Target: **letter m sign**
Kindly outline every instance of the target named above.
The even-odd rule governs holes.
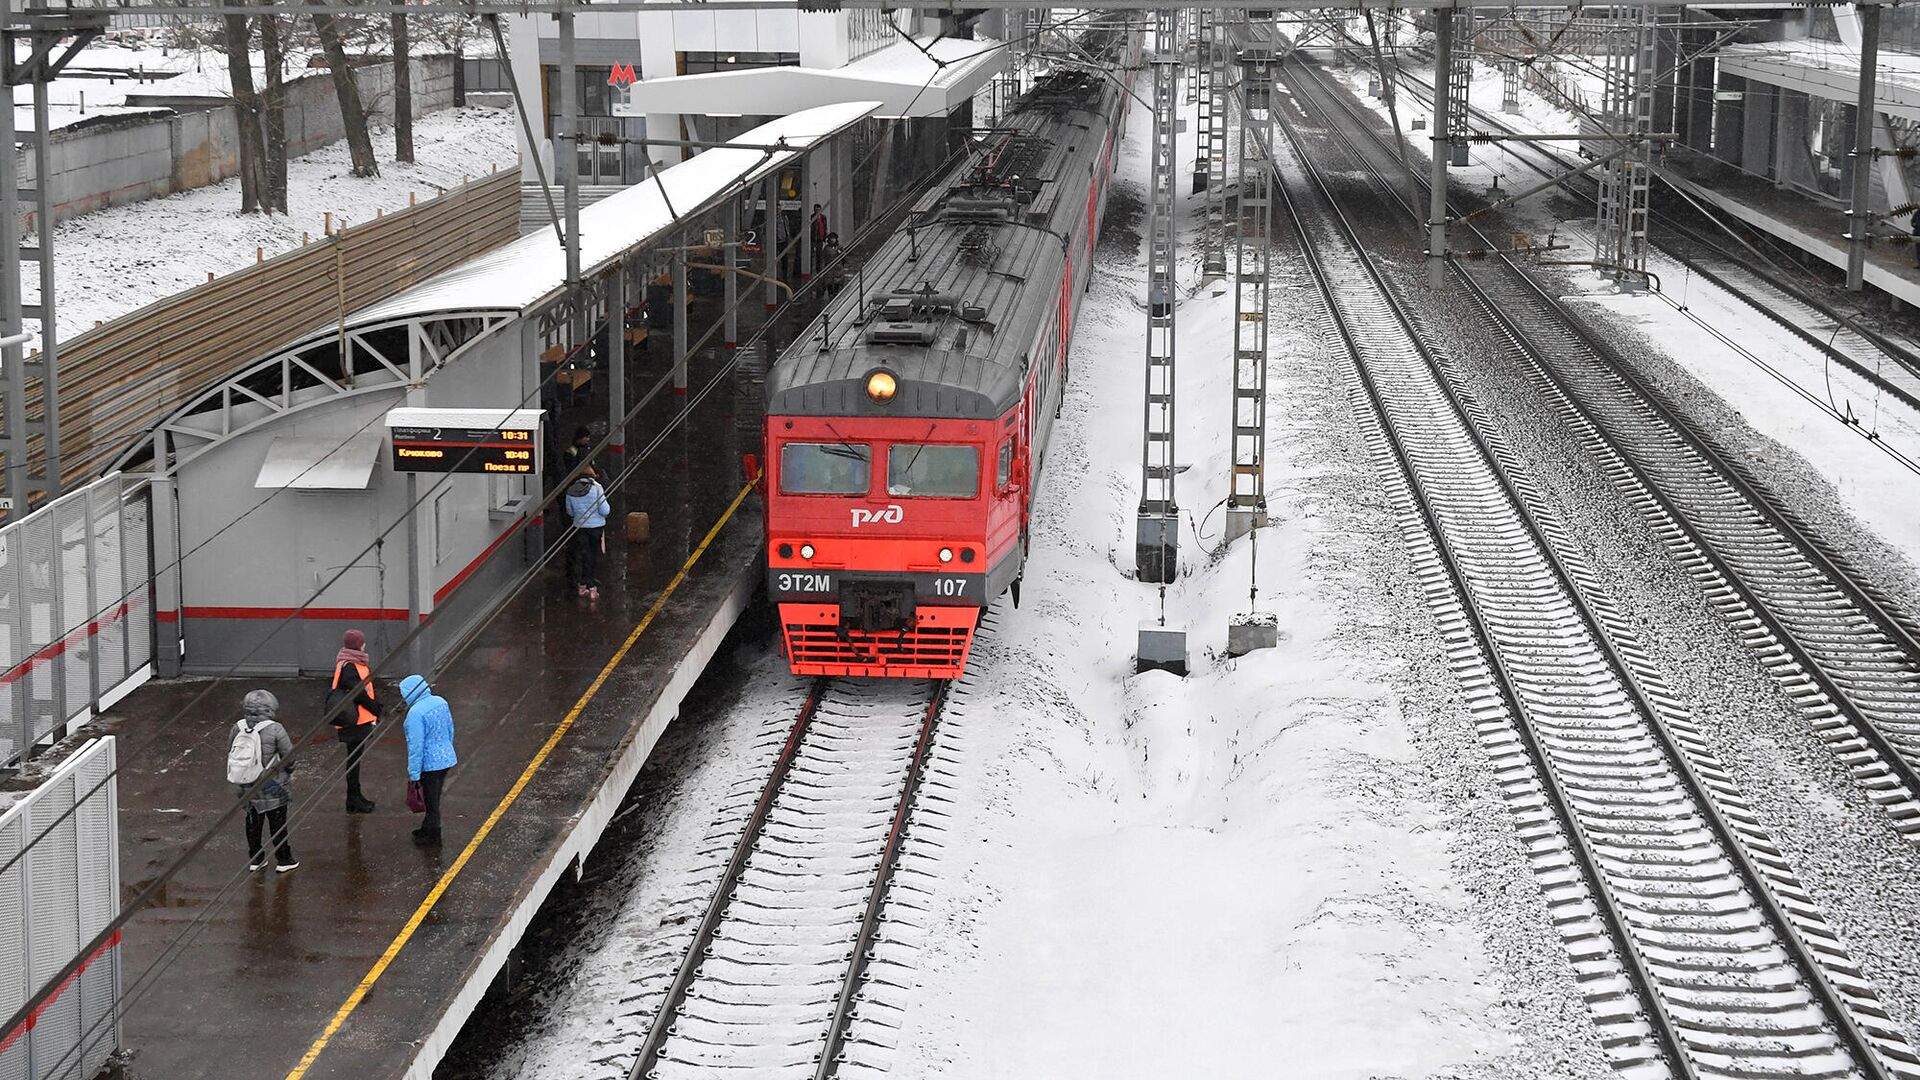
[[[631,63],[621,64],[617,63],[613,65],[607,80],[609,86],[622,87],[630,86],[636,79],[634,67]]]

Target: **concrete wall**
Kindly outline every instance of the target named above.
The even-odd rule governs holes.
[[[296,412],[202,453],[179,470],[175,483],[180,548],[188,553],[179,584],[185,672],[213,672],[235,665],[248,674],[284,674],[325,670],[331,664],[345,628],[363,629],[376,656],[392,651],[407,633],[408,591],[407,530],[402,526],[385,533],[384,542],[362,556],[361,551],[408,512],[408,475],[394,472],[383,450],[365,491],[288,491],[252,510],[269,493],[252,486],[270,447],[281,435],[343,439],[365,425],[384,433],[379,416],[402,403],[403,388],[377,393]],[[421,546],[430,584],[424,608],[433,611],[433,645],[446,650],[499,587],[526,564],[522,545],[509,539],[482,560],[494,542],[522,525],[519,515],[497,509],[508,497],[533,493],[540,478],[419,475],[417,483],[423,500]],[[429,378],[409,404],[436,407],[513,407],[523,399],[527,372],[518,327],[511,323]],[[313,605],[279,630],[287,612],[311,599]],[[313,592],[345,567],[339,581],[316,598]]]
[[[152,114],[105,116],[55,131],[50,147],[56,220],[218,182],[238,174],[238,121],[226,98],[189,97],[158,92],[128,95],[128,106],[152,106]],[[286,113],[289,156],[301,157],[344,137],[344,128],[328,72],[315,71],[288,82]],[[415,116],[451,105],[453,98],[453,61],[449,56],[416,57],[410,69]],[[379,63],[355,70],[363,99],[380,122],[392,121],[392,65]],[[35,183],[33,156],[24,148],[17,153],[24,184]]]

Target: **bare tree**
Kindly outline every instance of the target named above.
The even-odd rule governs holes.
[[[224,15],[226,54],[238,132],[239,174],[241,181],[242,213],[254,213],[260,211],[265,167],[258,98],[254,88],[250,52],[250,22],[244,15]]]
[[[330,70],[350,151],[352,175],[362,177],[378,176],[378,167],[370,136],[366,113],[343,41],[341,20],[323,11],[313,11],[311,19]]]
[[[262,200],[267,209],[288,213],[288,162],[285,114],[284,54],[282,43],[282,28],[278,16],[264,15],[258,17],[265,70],[265,92],[263,104],[263,122],[265,141],[265,179]]]
[[[396,155],[397,161],[410,163],[414,161],[409,44],[407,14],[396,10],[391,16],[392,50],[393,62],[394,124]]]

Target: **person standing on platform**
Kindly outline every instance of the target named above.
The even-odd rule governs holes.
[[[375,803],[364,796],[360,780],[361,759],[379,718],[375,689],[371,676],[370,658],[365,650],[365,634],[357,628],[345,631],[342,648],[338,652],[327,701],[331,720],[337,731],[340,742],[347,747],[347,782],[346,811],[350,814],[366,814],[375,811]],[[341,701],[342,697],[350,698],[350,703]]]
[[[585,426],[577,426],[574,431],[571,442],[564,452],[562,476],[569,475],[581,464],[589,459],[593,441],[591,430]]]
[[[572,581],[579,595],[596,600],[600,597],[597,574],[600,556],[605,553],[604,527],[612,509],[605,493],[589,468],[569,489],[564,501],[575,530],[572,550],[575,556],[568,561],[575,575]]]
[[[270,832],[275,851],[277,872],[288,872],[300,866],[289,844],[287,824],[293,744],[284,727],[277,721],[278,698],[264,689],[254,689],[244,697],[242,717],[230,731],[226,778],[237,788],[237,796],[245,798],[252,789],[245,822],[250,872],[262,869],[268,861],[263,840],[263,823]],[[270,778],[254,790],[254,786],[264,774]]]
[[[422,846],[438,845],[441,841],[440,803],[447,772],[457,764],[451,711],[445,699],[433,694],[427,681],[419,675],[410,675],[400,682],[400,690],[407,707],[404,729],[408,752],[408,774],[410,783],[419,783],[424,802],[424,820],[422,826],[412,832],[415,844]]]
[[[844,282],[845,271],[837,265],[842,255],[838,232],[829,232],[825,239],[816,268],[816,275],[820,278],[823,295],[830,298],[837,294]]]
[[[812,244],[813,260],[816,273],[825,263],[824,253],[830,232],[827,219],[821,204],[813,204],[810,222],[810,236]]]

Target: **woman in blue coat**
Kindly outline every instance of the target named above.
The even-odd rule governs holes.
[[[436,845],[441,842],[440,803],[446,773],[458,763],[454,747],[454,730],[450,709],[445,699],[433,694],[426,680],[418,675],[410,675],[401,682],[400,691],[407,708],[404,729],[408,752],[408,779],[421,783],[425,801],[425,819],[423,825],[412,834],[417,845]]]

